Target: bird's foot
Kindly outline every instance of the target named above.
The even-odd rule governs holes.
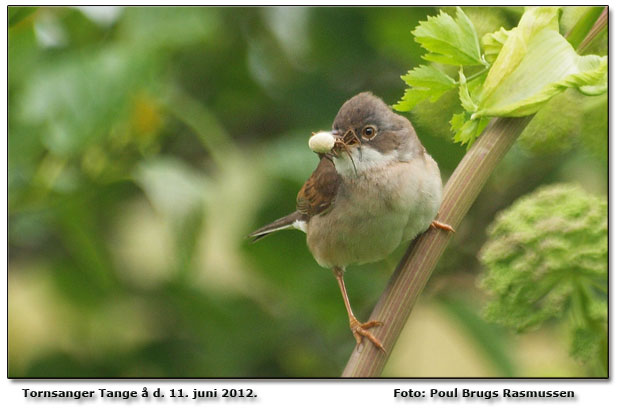
[[[375,347],[379,349],[385,353],[385,350],[382,344],[373,334],[368,331],[368,329],[379,326],[383,326],[383,323],[379,321],[370,321],[365,323],[361,323],[356,319],[351,319],[350,322],[350,327],[354,337],[355,337],[358,347],[362,344],[363,338],[367,338],[373,343]]]
[[[430,226],[433,228],[438,229],[439,229],[451,232],[455,232],[455,230],[449,224],[445,224],[436,220],[433,220]]]

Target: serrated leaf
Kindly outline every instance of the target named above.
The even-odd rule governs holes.
[[[462,127],[466,120],[466,114],[465,112],[461,112],[461,113],[453,115],[451,120],[450,122],[452,131],[456,132]]]
[[[404,94],[400,101],[392,106],[395,110],[403,112],[407,112],[412,110],[418,102],[422,101],[419,100],[415,90],[411,88],[406,89]]]
[[[459,71],[459,96],[461,103],[462,107],[468,112],[475,112],[477,109],[477,104],[473,101],[468,89],[467,80],[463,72],[462,67]]]
[[[453,141],[462,145],[467,145],[467,148],[471,147],[477,136],[481,134],[484,129],[488,124],[489,118],[467,119],[467,113],[463,112],[458,114],[454,114],[450,122],[452,131],[455,133]]]
[[[446,74],[431,66],[418,66],[401,77],[410,87],[405,93],[401,99],[394,107],[397,111],[409,111],[420,102],[427,99],[433,102],[443,95],[447,91],[453,88],[457,83]]]
[[[481,94],[478,108],[473,117],[488,116],[505,116],[512,117],[529,115],[538,111],[549,99],[568,88],[576,88],[587,94],[599,94],[607,90],[607,58],[593,55],[579,56],[568,42],[558,33],[557,7],[539,7],[526,10],[517,28],[508,32],[508,37],[486,79]]]
[[[406,74],[402,78],[407,84],[413,88],[431,88],[435,91],[439,91],[443,92],[453,87],[456,83],[453,79],[446,74],[432,66],[425,65],[417,67]]]
[[[453,18],[441,10],[438,16],[428,17],[428,20],[419,24],[412,33],[415,37],[415,41],[430,52],[422,57],[427,60],[452,65],[486,65],[481,55],[478,39],[473,25],[461,8],[457,7],[456,18]]]
[[[467,145],[468,149],[479,134],[477,134],[478,126],[478,120],[466,120],[460,128],[455,130],[454,142],[459,143],[462,145]]]

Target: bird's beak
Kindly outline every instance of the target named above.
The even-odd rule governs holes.
[[[334,138],[335,142],[334,147],[332,151],[335,155],[339,155],[341,152],[345,151],[349,152],[351,148],[360,145],[360,141],[353,130],[350,129],[344,132],[337,130],[332,130],[332,134]]]
[[[342,134],[336,130],[331,131],[334,138],[334,145],[330,153],[334,156],[340,157],[343,151],[350,160],[356,176],[357,175],[357,171],[355,163],[353,159],[352,152],[352,148],[359,146],[361,142],[353,130],[354,129],[350,129]]]

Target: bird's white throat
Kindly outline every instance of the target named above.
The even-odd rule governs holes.
[[[381,168],[400,160],[399,154],[396,150],[386,153],[382,153],[372,148],[365,146],[353,148],[351,154],[351,158],[344,152],[338,157],[334,157],[333,160],[336,170],[340,175],[348,177],[355,177],[357,173],[365,173],[376,168]]]

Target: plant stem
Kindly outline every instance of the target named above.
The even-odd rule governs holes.
[[[608,21],[608,7],[605,7],[601,14],[592,27],[584,39],[581,43],[576,49],[577,53],[582,53],[600,33],[603,29],[607,27]]]
[[[419,295],[425,286],[437,263],[446,248],[451,235],[443,231],[430,229],[412,242],[392,276],[371,315],[369,320],[378,320],[385,324],[372,332],[381,341],[387,353],[381,352],[370,343],[363,343],[361,350],[355,348],[343,372],[342,377],[379,377]],[[445,186],[444,197],[437,219],[450,225],[457,230],[460,223],[494,170],[533,117],[501,118],[492,121],[463,158]],[[608,11],[606,7],[603,12],[579,46],[578,50],[583,50],[607,24]]]
[[[467,77],[467,82],[471,81],[483,74],[489,71],[489,66],[487,66],[487,67],[480,71],[472,75],[468,78]]]

